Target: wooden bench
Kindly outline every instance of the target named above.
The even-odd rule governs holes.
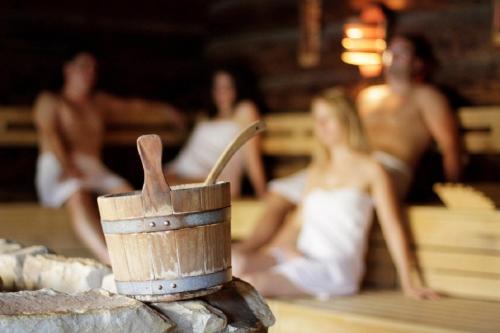
[[[311,148],[314,144],[313,131],[313,122],[309,113],[303,112],[295,112],[270,115],[265,118],[267,129],[263,143],[263,148],[264,154],[276,156],[292,156],[303,155],[308,156],[311,152]],[[500,153],[500,106],[485,106],[483,107],[466,107],[458,109],[458,117],[466,150],[471,153]]]
[[[395,290],[398,286],[397,274],[379,227],[375,224],[370,236],[366,275],[363,284],[363,290],[360,295],[323,301],[308,299],[269,299],[272,309],[278,320],[272,332],[500,332],[500,211],[494,208],[462,207],[466,197],[453,207],[433,206],[410,206],[406,208],[409,232],[422,276],[426,284],[449,297],[433,302],[420,302],[406,298],[399,292]],[[263,141],[264,154],[283,157],[309,156],[313,144],[312,121],[308,113],[279,114],[267,117],[268,130]],[[460,108],[458,115],[462,130],[465,149],[472,154],[498,154],[500,150],[500,107]],[[255,220],[262,211],[262,203],[248,200],[234,204],[232,221],[233,235],[237,238],[246,238],[251,231]],[[498,207],[500,192],[499,184],[481,184],[482,189],[488,189]],[[274,174],[281,177],[291,172],[291,168],[286,165]]]
[[[363,285],[363,291],[360,295],[323,301],[308,299],[274,299],[268,300],[278,321],[271,332],[462,332],[500,332],[500,252],[500,209],[450,208],[440,206],[408,206],[407,211],[413,250],[418,260],[419,268],[427,285],[448,296],[440,300],[425,302],[407,299],[398,290],[398,277],[379,227],[375,222],[371,232],[367,257],[367,269]],[[234,238],[244,238],[248,236],[263,209],[263,202],[244,200],[233,203],[232,220],[232,233]]]
[[[500,232],[500,212],[496,210],[483,210],[479,215],[477,210],[448,209],[444,207],[410,206],[408,210],[413,242],[426,282],[438,290],[452,296],[433,302],[421,302],[405,298],[401,293],[395,290],[397,286],[397,276],[389,256],[379,228],[375,225],[370,235],[370,249],[367,256],[367,271],[363,291],[360,295],[324,301],[309,299],[272,299],[268,301],[278,321],[271,332],[471,332],[498,332],[500,328]],[[75,238],[66,210],[43,208],[35,203],[0,204],[0,236],[15,239],[27,245],[44,244],[58,253],[70,256],[90,256],[89,251]],[[233,203],[232,216],[232,234],[234,239],[248,236],[263,208],[263,203],[255,200],[239,200]]]
[[[394,290],[398,283],[395,269],[390,259],[379,228],[375,226],[370,237],[364,292],[357,296],[324,301],[305,299],[284,300],[280,299],[269,300],[278,321],[272,332],[500,332],[500,214],[498,210],[448,208],[441,206],[409,206],[407,210],[412,241],[426,284],[453,297],[433,302],[420,302],[404,298],[401,293]],[[0,205],[0,236],[18,240],[27,244],[45,244],[62,254],[88,256],[89,252],[80,244],[74,235],[65,211],[41,208],[36,203]],[[263,141],[264,154],[286,156],[308,155],[311,147],[312,133],[311,121],[308,114],[266,116],[269,130]],[[474,109],[460,109],[459,116],[464,132],[464,140],[468,151],[472,153],[496,153],[500,151],[498,135],[500,126],[500,107]],[[262,203],[251,200],[243,200],[233,203],[232,232],[234,238],[242,238],[248,235],[262,210]],[[19,139],[13,136],[10,143],[3,134],[13,130],[12,125],[2,125],[5,130],[0,135],[0,144],[32,145],[36,143],[36,137]],[[127,144],[135,141],[135,136],[132,141],[118,140],[118,144]]]
[[[105,120],[106,124],[105,145],[135,145],[136,140],[140,135],[150,133],[156,133],[162,138],[164,145],[173,146],[177,146],[183,143],[187,137],[188,133],[176,129],[172,125],[171,121],[166,113],[158,112],[147,112],[127,110],[119,113],[107,113]],[[25,106],[5,107],[0,107],[0,146],[37,146],[37,134],[34,125],[32,109],[30,106]]]

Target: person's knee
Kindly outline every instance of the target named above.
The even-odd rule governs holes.
[[[76,191],[66,200],[65,206],[71,209],[75,207],[80,206],[86,201],[89,194],[85,191],[81,189]]]
[[[245,274],[241,274],[241,276],[239,276],[240,279],[250,284],[256,288],[254,278],[255,274],[247,273],[243,273]]]
[[[246,272],[248,264],[248,255],[247,255],[240,251],[236,249],[232,249],[232,269],[233,275],[240,277],[241,276]]]

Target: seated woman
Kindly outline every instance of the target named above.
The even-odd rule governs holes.
[[[258,250],[244,251],[250,246],[233,246],[233,273],[251,283],[265,296],[300,296],[309,295],[325,297],[358,293],[364,273],[368,235],[375,208],[392,257],[396,265],[405,294],[418,298],[437,298],[436,294],[411,278],[412,260],[402,228],[396,195],[389,176],[382,166],[371,157],[358,117],[352,106],[339,90],[329,91],[313,100],[312,110],[315,123],[314,130],[320,146],[309,169],[306,190],[295,219],[286,224],[273,239]]]
[[[190,138],[185,146],[174,160],[166,165],[165,170],[167,180],[173,184],[197,182],[204,180],[226,147],[244,127],[259,119],[259,112],[256,106],[252,101],[241,98],[241,94],[236,77],[228,70],[217,70],[213,76],[212,97],[216,115],[211,119],[199,122],[195,127]],[[239,197],[241,190],[241,183],[243,171],[247,172],[252,185],[257,196],[261,197],[266,192],[266,184],[260,150],[259,137],[249,141],[231,160],[219,178],[231,182],[231,193],[233,197]]]

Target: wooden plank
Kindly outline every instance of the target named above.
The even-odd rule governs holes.
[[[446,270],[455,271],[457,275],[462,274],[465,272],[471,274],[477,273],[477,276],[483,276],[486,274],[496,274],[498,279],[500,279],[500,252],[492,252],[490,251],[482,253],[452,252],[446,252],[441,248],[436,249],[417,249],[416,254],[419,265],[423,270]],[[371,248],[370,252],[374,251]]]
[[[321,301],[309,299],[289,300],[272,299],[268,301],[273,312],[277,319],[275,326],[271,327],[271,332],[379,332],[497,332],[500,325],[500,302],[488,302],[446,298],[435,301],[419,301],[407,298],[398,292],[388,291],[377,291],[364,293],[351,297],[340,297],[325,301]]]
[[[153,132],[161,137],[164,146],[178,146],[185,142],[188,133],[177,133],[172,131],[144,129],[142,130],[115,130],[106,132],[104,140],[104,144],[108,146],[118,146],[135,145],[135,141],[139,136]],[[32,130],[17,129],[15,130],[9,130],[4,133],[0,133],[0,145],[7,146],[36,146],[38,142],[38,137],[36,132]]]
[[[70,256],[92,257],[91,253],[79,240],[76,236],[71,225],[67,212],[63,209],[56,209],[44,208],[35,203],[12,203],[6,204],[4,203],[0,205],[0,237],[15,240],[27,245],[45,245],[54,251],[59,254]]]
[[[253,199],[237,199],[233,200],[231,208],[231,235],[233,239],[244,239],[250,236],[253,230],[264,210],[265,202]]]
[[[485,276],[467,275],[460,275],[455,271],[427,270],[423,270],[423,278],[426,285],[436,290],[437,291],[449,296],[489,300],[500,301],[500,276],[498,275]]]
[[[495,211],[495,203],[493,199],[471,185],[459,183],[436,183],[433,187],[434,191],[445,205],[448,209],[465,209],[465,208],[473,210],[480,209],[491,210]]]
[[[443,207],[423,206],[411,206],[407,209],[409,217],[411,231],[416,245],[420,247],[434,246],[460,249],[500,251],[500,211],[468,210],[462,210],[458,209],[450,210]]]
[[[187,139],[188,133],[171,127],[171,119],[166,113],[129,110],[121,114],[111,113],[106,116],[106,125],[110,128],[106,131],[104,141],[106,145],[126,145],[135,144],[136,139],[143,134],[148,134],[153,132],[160,136],[165,146],[177,146],[183,143]],[[30,106],[0,106],[0,145],[19,146],[34,146],[38,144],[38,139],[36,131],[34,127],[33,116]]]
[[[464,141],[468,151],[472,153],[483,153],[487,152],[496,153],[500,152],[500,106],[486,106],[484,107],[471,107],[461,108],[458,114],[461,126],[468,131],[464,135]],[[475,132],[475,130],[486,130],[486,132]]]
[[[265,116],[265,121],[268,128],[262,143],[262,148],[264,153],[270,155],[289,155],[293,156],[300,155],[310,155],[312,146],[314,141],[312,130],[312,119],[309,113],[299,112],[294,113],[288,113]]]

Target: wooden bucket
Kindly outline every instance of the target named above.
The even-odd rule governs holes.
[[[157,136],[149,135],[138,138],[138,147],[145,173],[143,190],[134,192],[98,197],[98,203],[102,225],[112,265],[118,293],[127,295],[143,301],[166,301],[193,298],[216,291],[225,283],[231,281],[230,213],[231,199],[229,182],[218,182],[214,184],[192,184],[168,187],[162,172],[161,155],[162,151],[161,142]]]

